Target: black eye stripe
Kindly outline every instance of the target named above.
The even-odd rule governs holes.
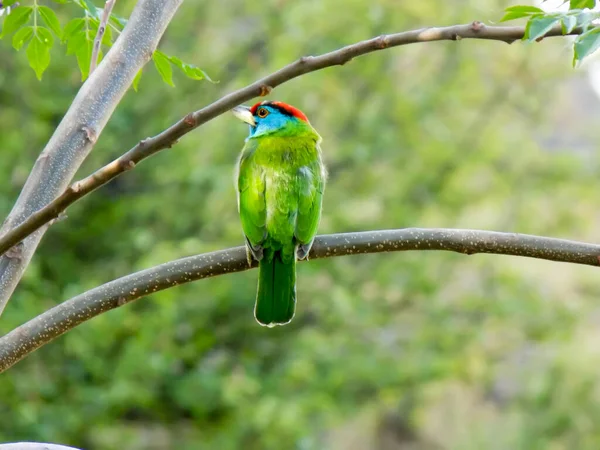
[[[278,105],[273,104],[269,104],[270,107],[284,115],[290,117],[295,117],[289,111],[284,108],[283,108]]]

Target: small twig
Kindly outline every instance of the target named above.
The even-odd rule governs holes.
[[[388,48],[416,43],[448,40],[469,39],[495,40],[510,43],[523,37],[525,31],[525,27],[507,27],[485,26],[480,22],[474,22],[470,24],[436,28],[427,28],[387,35],[356,43],[331,52],[314,57],[303,57],[275,72],[245,87],[227,95],[204,108],[189,114],[170,127],[154,137],[143,140],[118,159],[99,169],[91,175],[73,184],[54,200],[44,207],[31,215],[23,222],[0,237],[0,255],[34,232],[46,223],[52,220],[69,206],[84,196],[115,178],[142,160],[164,149],[171,148],[183,136],[203,124],[215,118],[236,106],[255,97],[264,95],[279,85],[305,74],[336,65],[342,65],[356,57]],[[547,33],[547,37],[562,36],[562,27],[556,26]],[[571,34],[581,34],[581,29],[574,29]]]
[[[101,19],[99,24],[97,33],[94,41],[93,48],[92,56],[91,57],[89,74],[91,75],[95,69],[97,65],[102,41],[113,7],[117,0],[106,0]]]
[[[82,323],[100,314],[161,290],[197,280],[250,269],[244,246],[180,259],[122,277],[88,291],[58,305],[27,322],[0,338],[0,372],[4,371],[35,350]],[[346,255],[414,250],[443,250],[467,254],[484,253],[510,255],[595,266],[599,266],[600,245],[530,235],[473,230],[449,229],[412,229],[387,230],[318,236],[309,255],[310,260]],[[249,309],[248,320],[253,320]],[[257,267],[254,260],[252,267]]]

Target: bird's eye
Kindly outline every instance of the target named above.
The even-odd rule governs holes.
[[[258,117],[263,118],[265,118],[269,113],[269,112],[266,108],[262,108],[262,107],[258,109],[257,113]]]

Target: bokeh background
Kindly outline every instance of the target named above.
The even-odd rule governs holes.
[[[210,279],[167,290],[91,320],[29,356],[0,377],[0,441],[36,440],[58,442],[88,449],[381,449],[597,449],[600,445],[600,286],[597,269],[514,257],[433,252],[407,252],[318,260],[298,266],[298,314],[290,326],[266,330],[253,321],[256,271]],[[320,132],[330,175],[320,233],[407,227],[461,227],[537,234],[595,242],[600,240],[598,196],[600,101],[594,87],[593,61],[573,71],[569,40],[557,38],[531,45],[466,40],[405,46],[361,57],[344,66],[309,74],[277,88],[271,96],[301,108]],[[248,130],[230,115],[223,115],[72,207],[67,219],[53,224],[0,322],[1,334],[58,303],[111,279],[172,259],[242,244],[231,171]],[[304,55],[321,53],[376,35],[434,25],[498,20],[508,2],[496,0],[463,1],[327,0],[229,0],[225,2],[187,1],[182,5],[159,48],[203,68],[218,84],[175,76],[176,89],[163,84],[151,64],[145,69],[138,93],[128,92],[80,172],[82,177],[188,113]],[[75,59],[55,47],[50,68],[39,83],[24,56],[0,40],[0,217],[8,213],[34,161],[65,112],[81,83]],[[127,17],[135,2],[118,1],[115,12]],[[76,10],[54,5],[64,25]]]

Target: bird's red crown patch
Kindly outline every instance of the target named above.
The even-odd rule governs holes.
[[[259,106],[271,106],[276,108],[289,115],[297,118],[306,122],[308,122],[308,119],[304,113],[298,109],[292,106],[282,102],[278,101],[264,101],[258,103],[251,107],[250,111],[254,116]]]

